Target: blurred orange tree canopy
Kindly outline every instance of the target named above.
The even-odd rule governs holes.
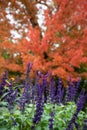
[[[10,71],[16,72],[17,71],[21,72],[22,74],[25,72],[26,66],[28,62],[32,62],[33,64],[33,70],[41,71],[45,72],[50,71],[52,72],[52,75],[56,75],[64,79],[66,79],[71,75],[75,78],[82,76],[87,77],[87,0],[32,0],[0,0],[0,68],[1,72],[5,70],[6,69]],[[44,19],[42,27],[40,25],[39,27],[38,18],[38,13],[43,10],[42,7],[43,5],[45,9],[43,12],[43,15]],[[14,32],[18,33],[22,36],[20,37],[15,38],[15,34],[11,32]],[[41,28],[44,27],[45,29]],[[37,7],[39,6],[40,8]]]

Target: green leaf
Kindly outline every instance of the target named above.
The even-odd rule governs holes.
[[[21,112],[18,110],[16,110],[14,114],[14,116],[18,116],[19,115],[20,117]]]
[[[0,102],[0,107],[5,106],[7,106],[7,102]]]
[[[41,126],[37,126],[36,129],[37,130],[42,130]]]
[[[4,119],[4,117],[0,115],[0,119]]]
[[[30,126],[32,126],[32,122],[30,120],[26,120],[26,123]]]
[[[64,35],[60,32],[56,32],[56,36],[61,37]]]
[[[4,50],[2,55],[4,59],[8,59],[10,56],[10,55],[7,50]]]
[[[7,130],[7,128],[6,128],[2,127],[4,128],[0,127],[0,130]]]

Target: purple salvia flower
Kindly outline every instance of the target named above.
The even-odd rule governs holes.
[[[27,77],[28,77],[30,72],[32,68],[32,63],[28,63],[27,68],[26,78]]]
[[[31,125],[31,130],[36,130],[34,124],[32,127]]]
[[[75,121],[78,115],[78,113],[74,113],[74,114],[69,123],[66,129],[67,130],[74,130],[74,125],[76,129],[76,130],[80,130],[78,125]]]
[[[87,94],[85,94],[85,89],[81,89],[83,90],[81,91],[77,101],[77,110],[78,112],[81,111],[87,99]]]
[[[79,78],[78,81],[74,81],[73,83],[75,86],[76,92],[77,92],[81,82],[81,78]]]
[[[18,92],[17,88],[14,92],[14,89],[13,91],[11,86],[11,89],[9,86],[10,89],[8,90],[8,94],[6,95],[5,100],[6,101],[8,102],[8,108],[10,112],[11,119],[13,123],[12,125],[14,126],[17,125],[15,120],[12,115],[13,115],[13,111],[16,98]]]
[[[37,94],[36,90],[37,92],[37,86],[35,85],[33,86],[32,87],[31,94],[31,98],[32,104],[35,104],[37,96],[36,92]]]
[[[23,81],[24,88],[25,86],[29,86],[28,87],[29,90],[32,86],[31,80],[29,76],[30,74],[30,72],[32,68],[32,64],[30,63],[28,63],[27,68],[26,76],[25,81]]]
[[[13,84],[12,79],[9,83],[9,91],[13,90]]]
[[[79,126],[77,122],[74,122],[74,124],[77,130],[79,130]]]
[[[38,96],[36,104],[36,110],[33,120],[33,127],[32,125],[33,129],[35,126],[41,119],[44,109],[43,110],[44,104],[42,92],[42,89],[40,85],[38,85]]]
[[[21,99],[21,101],[19,103],[20,109],[23,115],[25,110],[26,99]]]
[[[43,74],[42,86],[41,84],[42,88],[42,93],[44,93],[44,102],[46,103],[48,101],[49,97],[49,85],[47,80],[48,74],[44,75]]]
[[[43,74],[43,79],[42,83],[44,87],[43,88],[43,92],[44,90],[45,85],[47,87],[48,87],[48,83],[47,79],[48,77],[48,73],[44,75]]]
[[[74,124],[78,114],[76,113],[75,112],[69,123],[66,129],[67,130],[75,130],[73,128],[73,124]]]
[[[53,117],[54,119],[54,112],[52,112],[50,113],[49,126],[49,130],[53,130],[53,125],[54,121]]]
[[[16,126],[17,124],[16,120],[12,117],[13,112],[11,115],[11,119],[13,123],[12,122],[12,126]]]
[[[77,108],[74,114],[73,115],[73,116],[70,121],[66,129],[67,130],[72,130],[70,128],[74,127],[71,125],[75,124],[75,121],[80,111],[82,110],[87,98],[87,95],[85,95],[85,90],[83,89],[80,93],[80,94],[77,101]]]
[[[79,78],[78,81],[74,81],[73,84],[72,88],[71,89],[71,101],[74,101],[76,95],[78,91],[79,85],[80,87],[81,78]]]
[[[30,82],[29,81],[29,75],[32,68],[32,63],[28,63],[27,67],[26,78],[26,83]]]
[[[27,67],[26,78],[24,84],[23,82],[24,86],[24,92],[23,92],[21,97],[19,101],[19,105],[23,115],[23,112],[24,114],[25,108],[26,103],[30,103],[30,98],[32,98],[31,87],[32,89],[32,83],[31,83],[29,75],[32,68],[32,64],[30,63],[28,63]]]
[[[31,90],[32,98],[32,102],[36,103],[35,102],[37,101],[39,93],[39,87],[41,87],[41,84],[39,82],[41,77],[41,73],[37,73],[36,78],[36,80],[34,86],[33,85]]]
[[[68,82],[68,88],[67,86],[66,91],[65,102],[67,102],[74,101],[74,99],[77,93],[79,85],[80,85],[80,79],[77,81],[71,82],[71,77],[70,80]]]
[[[83,129],[81,130],[87,130],[87,119],[85,119],[84,122]]]
[[[50,98],[51,102],[53,102],[54,104],[55,100],[55,95],[56,89],[54,80],[51,78],[50,83]]]
[[[11,110],[14,108],[14,101],[15,101],[18,90],[16,89],[15,91],[11,90],[8,90],[8,92],[4,99],[5,99],[6,102],[8,102],[8,109]]]
[[[71,81],[71,76],[68,81],[66,90],[65,103],[70,102],[68,101],[72,101],[73,94],[75,90],[74,89],[73,85]]]
[[[77,93],[75,89],[75,86],[71,85],[70,88],[70,94],[68,100],[69,101],[73,102],[76,94]]]
[[[8,72],[6,70],[5,73],[4,72],[3,76],[1,80],[0,87],[0,96],[4,95],[3,94],[3,91],[5,86],[7,82],[6,81],[8,77]]]
[[[59,78],[57,90],[56,99],[55,98],[57,104],[58,103],[62,103],[63,98],[64,94],[64,90],[62,86],[62,80],[60,79]]]
[[[23,92],[21,97],[19,101],[19,105],[22,112],[23,114],[25,110],[25,108],[26,103],[29,104],[30,102],[30,95],[28,91],[29,91],[29,86],[27,84],[24,88],[24,92]]]

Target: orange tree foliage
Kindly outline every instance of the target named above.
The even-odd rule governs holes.
[[[66,79],[71,75],[75,78],[79,76],[83,76],[87,77],[87,0],[56,0],[50,1],[50,5],[46,4],[47,0],[40,0],[42,1],[36,0],[32,0],[32,2],[29,0],[21,0],[21,1],[25,6],[26,11],[25,16],[27,15],[26,20],[30,18],[30,21],[28,21],[28,31],[29,29],[27,36],[29,40],[25,39],[25,38],[17,43],[13,44],[8,41],[4,42],[4,44],[1,43],[0,50],[0,64],[1,62],[0,67],[2,69],[6,68],[10,70],[17,71],[19,71],[23,73],[26,68],[26,66],[28,62],[32,62],[33,64],[33,70],[40,70],[44,72],[51,71],[53,75],[55,75],[59,76],[64,79]],[[37,10],[36,6],[39,2],[39,4],[44,4],[48,8],[44,11],[44,15],[45,19],[44,25],[46,28],[45,32],[40,28],[38,23],[37,20],[37,14],[38,8]],[[7,53],[7,57],[3,57],[3,53]],[[15,58],[13,53],[17,53],[18,54]],[[15,1],[14,1],[16,4],[14,4],[17,8],[16,2],[16,0]]]

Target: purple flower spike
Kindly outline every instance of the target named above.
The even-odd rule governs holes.
[[[55,100],[55,94],[56,90],[55,83],[53,79],[51,79],[50,84],[50,98],[51,102],[53,102],[54,104]]]
[[[52,112],[50,113],[49,126],[49,130],[53,130],[53,125],[54,121],[53,116],[54,118],[54,112]]]
[[[44,93],[44,102],[46,103],[48,101],[49,97],[49,85],[47,80],[48,74],[44,75],[43,77],[42,86],[41,84],[42,88],[42,93]]]
[[[14,108],[14,102],[16,98],[16,96],[18,92],[18,90],[12,91],[14,90],[9,90],[7,95],[6,95],[4,99],[6,99],[4,100],[8,102],[8,109],[11,110]]]
[[[3,76],[1,80],[0,87],[0,96],[4,95],[3,94],[4,86],[6,85],[6,81],[8,77],[8,72],[6,70],[4,74],[3,75]]]
[[[66,102],[74,101],[76,95],[80,84],[81,79],[80,79],[77,81],[71,82],[71,78],[68,82],[68,86],[66,90],[66,94],[65,101]]]
[[[84,122],[83,130],[87,130],[87,119],[85,119]]]
[[[66,129],[67,130],[72,130],[70,129],[74,126],[72,125],[75,124],[76,127],[76,125],[75,121],[80,111],[82,110],[87,99],[87,95],[85,95],[85,90],[83,89],[80,93],[80,94],[77,101],[77,108],[74,114],[73,115],[73,116],[70,121]]]
[[[43,95],[42,94],[42,89],[40,85],[38,85],[38,96],[36,104],[36,110],[33,120],[33,126],[31,127],[34,127],[41,119],[44,109],[43,107],[44,107]]]
[[[21,98],[20,97],[19,104],[20,108],[22,112],[23,113],[24,113],[25,109],[26,102],[28,105],[30,102],[30,95],[28,91],[29,87],[27,84],[24,89],[24,91]]]
[[[29,77],[29,75],[32,68],[32,63],[28,63],[27,67],[26,78],[27,80]]]
[[[62,103],[63,98],[64,94],[64,90],[62,86],[62,80],[60,79],[59,78],[57,91],[56,97],[55,101],[56,99],[56,103]]]
[[[85,95],[85,90],[83,88],[82,91],[81,91],[77,101],[77,110],[78,112],[81,111],[87,99],[87,95]]]
[[[77,122],[74,122],[74,124],[77,130],[79,130],[79,127]]]

